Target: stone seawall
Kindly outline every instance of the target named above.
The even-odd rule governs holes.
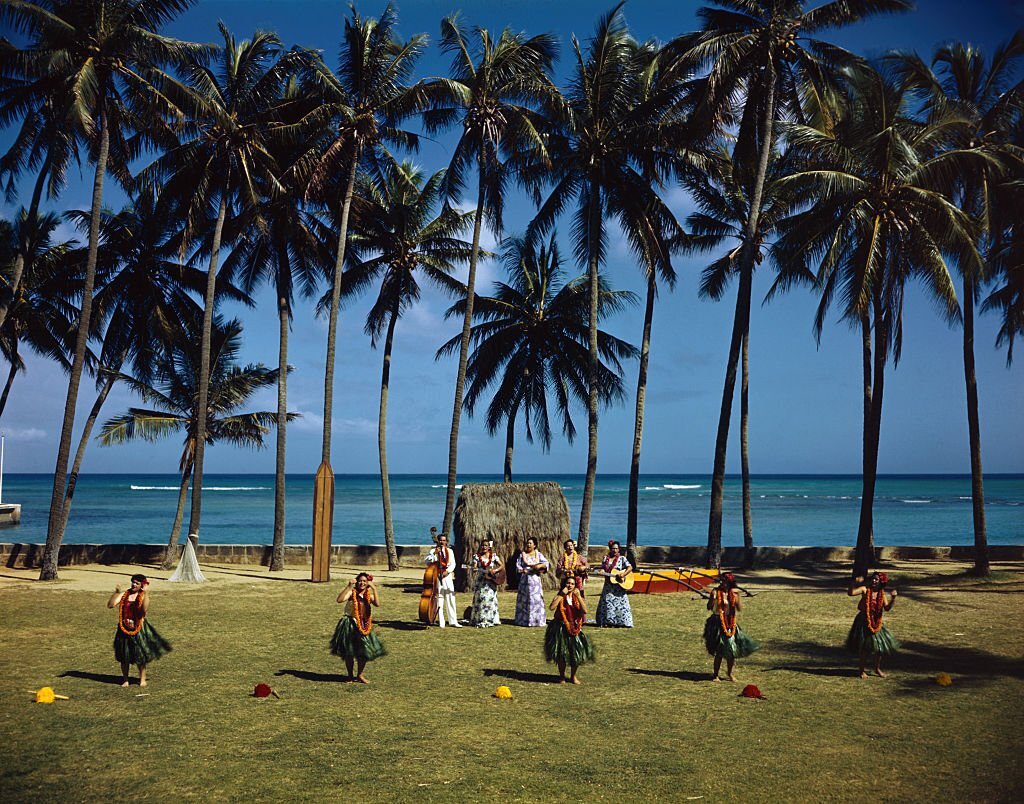
[[[725,547],[722,562],[724,566],[783,566],[831,562],[852,562],[854,551],[852,547],[756,547],[751,558],[742,547]],[[165,547],[161,545],[139,544],[65,544],[60,547],[59,566],[89,564],[160,564]],[[880,564],[893,560],[934,560],[973,561],[974,546],[880,546],[875,549],[876,562]],[[271,545],[234,545],[200,544],[196,552],[201,563],[223,564],[270,565]],[[640,565],[659,564],[699,566],[704,562],[705,548],[701,546],[638,546],[636,555]],[[332,549],[332,565],[379,567],[388,564],[384,545],[334,545]],[[43,552],[43,544],[0,543],[0,564],[9,568],[31,568],[39,566]],[[397,550],[400,562],[407,566],[421,566],[430,545],[398,545]],[[1024,545],[989,545],[990,561],[1024,561]],[[291,566],[311,565],[311,545],[291,545],[285,547],[285,564]],[[590,547],[588,552],[591,563],[599,562],[604,554],[604,545]]]

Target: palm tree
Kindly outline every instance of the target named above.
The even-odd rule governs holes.
[[[737,307],[730,344],[717,433],[710,505],[707,564],[718,567],[721,556],[722,505],[728,436],[738,363],[747,322],[758,229],[769,159],[775,142],[774,124],[785,116],[801,121],[828,121],[839,86],[835,66],[856,64],[860,59],[832,44],[812,37],[825,29],[842,27],[876,14],[907,10],[913,6],[908,0],[833,0],[806,12],[800,0],[723,0],[697,10],[704,27],[686,50],[687,58],[705,64],[709,70],[705,85],[705,102],[697,114],[710,120],[726,117],[737,96],[742,100],[735,161],[750,161],[753,172],[750,206],[742,247],[737,257],[739,277]]]
[[[200,420],[206,421],[202,431],[208,445],[223,441],[242,447],[261,448],[267,433],[276,423],[276,414],[271,411],[236,413],[256,391],[275,385],[277,371],[258,364],[240,366],[235,362],[242,345],[242,325],[238,320],[222,321],[218,316],[211,329],[210,355],[205,360],[195,326],[181,330],[173,341],[155,359],[149,381],[122,373],[118,378],[142,398],[149,408],[133,408],[104,422],[99,437],[101,445],[106,446],[141,439],[154,442],[171,433],[184,433],[184,447],[178,467],[182,475],[176,512],[164,561],[165,568],[174,563],[187,490],[194,466]],[[199,416],[198,399],[199,373],[209,359],[208,404],[205,416]],[[289,414],[290,421],[298,414]]]
[[[202,296],[207,278],[205,273],[180,262],[180,238],[176,219],[166,215],[154,187],[142,187],[132,202],[116,214],[104,213],[100,231],[102,245],[94,303],[96,328],[102,335],[96,374],[98,393],[84,425],[68,479],[60,530],[62,538],[69,519],[78,476],[93,429],[105,402],[125,365],[129,364],[136,379],[149,382],[156,355],[185,325],[193,331],[198,328],[202,311],[191,295]],[[227,283],[218,281],[218,296],[250,304],[251,300]],[[69,215],[84,229],[88,223],[88,213],[76,212]]]
[[[822,293],[815,325],[819,333],[826,313],[838,293],[843,317],[862,327],[866,346],[874,349],[865,372],[866,424],[864,441],[863,486],[854,575],[862,575],[872,562],[872,515],[880,433],[885,368],[891,354],[897,364],[901,353],[904,287],[909,280],[919,277],[951,320],[959,315],[954,284],[949,273],[946,254],[956,254],[965,271],[981,270],[972,220],[941,192],[953,176],[978,169],[988,158],[975,151],[949,151],[945,143],[961,121],[946,114],[920,122],[909,117],[911,96],[890,77],[870,70],[853,74],[845,112],[830,132],[799,125],[788,126],[786,136],[799,158],[807,161],[803,169],[780,181],[788,190],[810,202],[810,207],[780,224],[781,235],[774,252],[780,266],[795,265],[807,269],[812,261],[818,263],[817,278]],[[867,342],[870,328],[874,344]]]
[[[571,444],[577,434],[570,412],[574,402],[584,404],[587,398],[588,334],[589,296],[585,277],[565,281],[565,276],[554,233],[547,244],[538,244],[517,235],[505,241],[502,258],[509,283],[497,283],[493,297],[476,297],[473,313],[479,322],[470,332],[474,348],[467,365],[468,390],[464,402],[469,415],[491,387],[495,390],[484,419],[489,434],[493,436],[505,425],[504,482],[511,482],[516,421],[522,412],[528,442],[533,444],[535,431],[545,452],[551,444],[549,392],[555,396],[555,412],[561,420],[562,432]],[[607,404],[624,398],[621,360],[638,356],[635,347],[603,331],[599,331],[599,346],[603,361],[600,368],[601,403]],[[631,292],[611,290],[601,281],[599,309],[601,316],[620,311],[637,300]],[[438,350],[437,357],[455,352],[462,336],[455,336]],[[446,318],[464,314],[464,298],[450,308]]]
[[[472,253],[469,266],[450,433],[446,493],[442,532],[450,535],[454,513],[459,432],[470,343],[477,266],[480,255],[480,238],[484,219],[500,237],[505,186],[510,178],[522,176],[525,168],[549,165],[543,132],[545,123],[541,111],[555,104],[558,95],[550,76],[557,53],[556,39],[547,33],[530,37],[504,29],[496,41],[488,30],[476,27],[471,34],[465,30],[456,14],[442,19],[440,49],[452,57],[449,76],[433,80],[427,89],[430,107],[423,115],[427,131],[439,131],[457,123],[463,126],[446,174],[447,194],[457,201],[466,184],[468,172],[476,168],[477,184]]]
[[[340,209],[336,255],[333,268],[325,373],[322,460],[318,474],[330,470],[336,337],[351,206],[360,164],[374,165],[387,145],[416,149],[418,136],[397,126],[416,110],[415,94],[408,85],[415,63],[425,48],[426,36],[417,34],[405,43],[396,38],[397,15],[390,2],[378,19],[361,17],[352,4],[344,26],[337,72],[333,72],[318,58],[310,64],[308,79],[311,92],[316,100],[315,108],[289,129],[305,146],[294,167],[309,196],[322,199]]]
[[[332,261],[326,228],[314,207],[305,203],[303,188],[296,183],[296,174],[285,171],[281,177],[279,189],[265,188],[257,205],[238,220],[236,237],[233,248],[221,269],[224,277],[238,277],[243,288],[249,292],[264,281],[274,286],[279,325],[278,384],[275,478],[275,510],[270,571],[284,570],[285,508],[285,472],[287,404],[287,368],[290,327],[294,312],[295,289],[306,299],[313,295]],[[282,138],[271,137],[270,150],[279,165],[288,165],[294,159],[294,148]],[[297,87],[291,82],[286,90],[286,103],[299,98]]]
[[[965,121],[959,136],[953,140],[952,147],[981,149],[991,154],[1006,156],[1020,165],[1020,155],[1009,141],[1013,124],[1020,114],[1020,86],[1012,87],[1013,72],[1024,53],[1024,32],[1018,31],[1009,42],[998,48],[990,62],[978,48],[960,43],[943,46],[936,51],[930,68],[915,54],[898,54],[895,59],[907,82],[924,93],[930,109],[939,114],[952,108]],[[973,522],[975,547],[974,573],[982,576],[990,574],[985,519],[978,394],[974,350],[974,312],[981,284],[991,275],[990,265],[985,265],[986,273],[971,276],[957,260],[962,279],[963,349],[972,485]],[[1003,167],[995,165],[988,169],[959,176],[954,191],[954,200],[963,211],[981,222],[977,246],[982,253],[991,253],[993,209],[990,204],[1000,195],[992,190],[998,184]]]
[[[158,34],[158,29],[193,4],[186,0],[10,0],[0,6],[0,18],[28,37],[30,43],[19,52],[17,61],[26,89],[18,100],[23,111],[39,111],[56,95],[59,105],[51,111],[52,120],[88,145],[89,157],[95,164],[88,247],[77,334],[54,477],[46,544],[41,564],[40,580],[56,580],[60,525],[76,407],[91,328],[92,302],[99,242],[99,226],[104,179],[109,166],[122,181],[127,177],[127,164],[138,151],[140,142],[126,138],[132,130],[148,137],[148,121],[159,111],[166,111],[166,89],[172,79],[157,66],[169,62],[179,63],[186,53],[199,48]],[[17,114],[17,109],[9,108],[7,114]]]
[[[208,227],[207,211],[217,209],[209,242],[209,264],[204,295],[203,325],[200,334],[202,363],[199,377],[197,406],[201,411],[207,405],[211,333],[214,310],[217,274],[225,222],[229,212],[237,214],[258,203],[262,181],[277,189],[276,177],[280,171],[266,145],[266,131],[271,113],[295,64],[296,56],[281,58],[281,46],[275,34],[257,30],[250,40],[237,41],[223,23],[218,23],[223,42],[212,55],[212,68],[205,57],[190,59],[186,71],[187,87],[180,94],[179,104],[187,110],[189,119],[183,137],[142,173],[144,181],[164,180],[164,195],[178,207],[175,212],[185,224],[185,244],[192,242],[198,229]],[[197,541],[200,528],[206,421],[200,418],[195,443],[189,536]]]
[[[14,222],[0,221],[0,301],[8,312],[0,328],[0,353],[11,365],[0,399],[0,415],[4,412],[16,374],[25,370],[20,347],[26,343],[34,352],[56,361],[67,371],[71,365],[69,358],[74,346],[74,322],[78,312],[72,301],[81,289],[81,260],[76,259],[78,252],[75,241],[55,242],[54,235],[60,219],[54,214],[37,215],[31,224],[24,209]],[[18,256],[28,255],[19,266],[16,261]]]
[[[1017,337],[1024,336],[1024,226],[1017,211],[1024,200],[1024,181],[1003,181],[996,189],[1000,200],[994,206],[996,213],[993,229],[995,233],[991,254],[996,286],[982,304],[982,312],[995,311],[1000,315],[1001,322],[997,335],[996,346],[1000,347],[1005,343],[1007,347],[1007,366],[1012,365],[1014,344]]]
[[[736,162],[727,148],[722,144],[703,171],[687,171],[683,179],[698,210],[686,218],[690,235],[687,244],[690,249],[707,253],[728,245],[729,249],[703,270],[699,291],[702,298],[720,301],[733,277],[739,272],[739,259],[750,214],[751,185],[753,180],[750,162]],[[756,234],[755,268],[761,263],[768,244],[774,237],[776,224],[791,210],[793,200],[777,181],[786,174],[785,159],[774,150],[769,158]],[[744,544],[749,556],[753,546],[748,447],[748,390],[750,297],[746,296],[746,310],[737,310],[734,315],[746,318],[747,326],[742,334],[741,431],[742,507]],[[813,283],[813,275],[805,278]]]
[[[679,227],[656,188],[674,166],[673,149],[666,146],[678,123],[676,109],[684,84],[673,81],[649,98],[644,94],[644,83],[649,80],[657,51],[655,43],[637,43],[630,35],[619,5],[601,19],[585,55],[578,40],[573,39],[576,67],[566,95],[558,130],[552,137],[550,178],[554,185],[530,227],[531,238],[551,230],[562,211],[576,199],[573,234],[575,257],[587,264],[589,296],[588,381],[588,459],[578,534],[579,551],[586,551],[597,464],[598,406],[600,391],[598,324],[600,266],[606,256],[609,220],[615,219],[643,266],[670,266],[671,241],[665,241]]]
[[[395,328],[398,318],[420,300],[419,276],[452,295],[464,292],[463,286],[451,276],[457,265],[470,260],[472,245],[460,238],[471,225],[473,213],[462,213],[446,205],[435,217],[435,210],[440,200],[444,171],[439,171],[424,182],[423,174],[408,161],[398,165],[383,165],[375,180],[363,178],[356,195],[349,267],[346,272],[342,292],[355,293],[375,282],[379,283],[378,295],[367,316],[364,328],[374,348],[384,334],[378,437],[384,520],[384,532],[390,571],[399,568],[394,538],[386,445],[387,408]],[[330,304],[329,297],[320,304]]]

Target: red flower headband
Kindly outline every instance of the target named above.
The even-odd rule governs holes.
[[[887,573],[883,572],[876,572],[875,575],[879,582],[879,584],[883,586],[886,585],[889,579]]]
[[[735,584],[735,575],[731,572],[726,572],[721,575],[721,581],[727,585],[731,586]]]

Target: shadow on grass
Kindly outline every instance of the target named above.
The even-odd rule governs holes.
[[[298,679],[307,681],[337,683],[348,683],[350,679],[347,674],[328,674],[310,671],[291,669],[281,669],[275,673],[275,676],[291,676]]]
[[[842,667],[831,667],[812,665],[799,666],[797,665],[782,665],[765,668],[765,672],[778,671],[779,670],[817,676],[828,677],[855,677],[859,674],[854,661],[851,665]]]
[[[427,630],[428,624],[419,621],[401,620],[375,620],[374,623],[382,629],[386,629],[402,631],[422,631]]]
[[[534,683],[557,683],[561,680],[557,674],[535,673],[515,670],[490,668],[482,671],[485,676],[489,677],[496,676],[513,680],[518,681]]]
[[[1024,679],[1024,661],[973,648],[908,641],[903,641],[898,652],[883,659],[883,669],[929,675],[944,671],[955,676],[994,677],[999,676]],[[841,646],[804,642],[772,642],[773,651],[807,659],[806,665],[791,659],[787,664],[766,668],[770,670],[787,670],[822,675],[843,675],[848,667],[855,676],[857,658]]]
[[[258,573],[250,571],[245,571],[237,569],[231,566],[212,564],[204,564],[200,567],[206,569],[225,575],[231,575],[239,577],[250,577],[265,580],[281,581],[292,583],[311,583],[310,578],[294,578],[282,577],[270,572],[269,569],[264,573]]]
[[[660,676],[672,678],[685,681],[696,682],[710,681],[711,677],[711,673],[701,673],[690,671],[680,671],[662,670],[642,668],[627,668],[627,671],[631,673],[652,676]]]
[[[119,675],[96,673],[85,671],[71,670],[67,670],[58,677],[63,678],[70,677],[93,681],[99,683],[120,685],[124,679]]]

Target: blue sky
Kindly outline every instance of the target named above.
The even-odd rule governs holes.
[[[796,291],[752,312],[750,388],[751,400],[750,447],[752,471],[759,473],[858,473],[861,465],[860,337],[842,322],[831,320],[818,347],[810,333],[815,301],[808,291]],[[642,472],[710,474],[735,296],[718,303],[698,301],[695,289],[705,258],[679,259],[677,290],[662,295],[655,313]],[[918,287],[906,298],[904,360],[888,372],[879,470],[883,472],[969,472],[960,331],[947,326]],[[442,318],[449,299],[427,289],[419,307],[409,312],[397,327],[389,409],[389,462],[392,472],[445,472],[456,360],[434,361],[434,351],[457,331],[459,323]],[[915,49],[926,56],[940,43],[956,37],[992,50],[1024,22],[1024,2],[922,0],[914,13],[874,20],[826,37],[862,54],[873,55],[894,47]],[[380,356],[361,329],[371,299],[365,296],[342,310],[335,396],[333,463],[337,473],[376,472]],[[333,63],[346,4],[332,0],[206,0],[167,28],[169,35],[215,42],[220,19],[241,39],[258,27],[276,30],[284,43],[320,48]],[[609,3],[581,0],[406,1],[398,4],[403,36],[425,31],[435,41],[441,17],[459,8],[467,22],[490,28],[556,32],[563,41],[559,76],[568,69],[569,35],[585,40]],[[59,367],[27,355],[28,371],[15,382],[0,428],[7,435],[6,472],[52,472],[67,383]],[[1019,409],[1024,387],[1020,364],[1007,370],[1004,351],[995,350],[996,319],[982,315],[976,336],[984,463],[987,472],[1024,472],[1024,446]],[[289,427],[287,471],[311,474],[319,463],[326,323],[314,318],[311,301],[298,304],[291,340],[289,407],[304,417]],[[83,467],[86,472],[175,472],[182,445],[175,440],[107,448],[91,445]],[[627,403],[601,413],[599,472],[628,473],[633,427],[636,363],[626,365]],[[696,1],[630,0],[624,9],[635,36],[665,38],[695,28]],[[518,437],[515,470],[532,473],[583,473],[586,459],[586,414],[581,408],[574,416],[583,439],[570,446],[559,436],[548,453]],[[260,292],[258,309],[224,308],[245,322],[244,361],[277,362],[277,321],[270,295]],[[460,472],[501,472],[504,438],[489,438],[479,421],[464,418],[460,443]],[[256,453],[218,446],[207,452],[207,472],[274,472],[273,438],[266,449]],[[644,293],[638,268],[625,245],[613,241],[606,270],[613,286]],[[54,208],[87,208],[91,174],[86,166]],[[444,167],[450,153],[447,139],[425,142],[415,160],[429,172]],[[641,306],[604,323],[616,335],[638,343],[642,321]],[[508,232],[525,227],[533,208],[517,194],[509,200]],[[433,45],[420,63],[419,76],[443,73],[448,63]],[[105,405],[107,417],[138,401],[118,388]],[[727,469],[739,471],[737,403]],[[479,270],[478,289],[486,293],[500,269],[488,263]],[[681,218],[689,211],[685,192],[673,190],[668,198]],[[276,396],[272,390],[255,397],[250,409],[274,409]],[[78,403],[82,421],[96,392],[85,382]],[[125,195],[108,180],[106,205],[119,208]],[[770,280],[766,270],[755,282],[755,298],[762,298]],[[384,3],[361,2],[363,15],[377,15]],[[0,146],[9,142],[10,132],[1,133]]]

